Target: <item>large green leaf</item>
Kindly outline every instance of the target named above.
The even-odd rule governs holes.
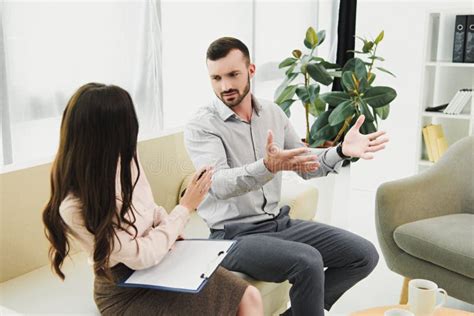
[[[306,46],[306,42],[309,43],[310,47],[307,47],[311,49],[315,47],[318,43],[318,36],[314,28],[310,27],[309,27],[306,32],[305,40],[305,44]]]
[[[329,92],[321,94],[320,94],[319,98],[330,105],[330,106],[335,107],[341,103],[345,101],[350,100],[350,96],[344,92],[339,91],[335,91],[333,92]]]
[[[328,123],[328,118],[330,114],[330,111],[327,111],[322,113],[317,117],[316,121],[312,124],[310,131],[310,141],[309,143],[311,144],[317,139],[313,137],[318,133],[318,131],[325,126],[329,126]]]
[[[337,64],[330,63],[326,61],[321,61],[323,62],[319,63],[327,69],[337,69],[341,67]]]
[[[341,82],[345,90],[346,91],[351,92],[356,89],[355,86],[355,84],[352,77],[353,72],[351,71],[346,71],[342,73]]]
[[[373,122],[374,121],[374,117],[367,104],[363,99],[360,99],[360,108],[362,115],[363,113],[367,121]]]
[[[366,66],[362,60],[358,58],[355,58],[354,67],[354,72],[358,80],[360,80],[363,78],[367,78],[367,71]]]
[[[330,125],[333,126],[345,121],[346,118],[350,117],[354,114],[355,110],[355,109],[352,103],[352,100],[348,100],[338,105],[331,113],[328,120]]]
[[[285,59],[279,64],[278,68],[279,66],[280,70],[282,68],[284,68],[292,65],[298,60],[295,58],[289,57]]]
[[[345,64],[342,69],[343,72],[348,71],[354,71],[355,67],[355,61],[356,59],[354,58],[352,58],[348,60]]]
[[[289,117],[291,116],[290,108],[291,106],[296,100],[293,99],[289,99],[280,104],[279,107],[284,111],[288,118]]]
[[[314,103],[317,98],[318,98],[320,90],[320,88],[319,84],[311,84],[313,85],[309,85],[308,89],[308,93],[310,100],[311,103]]]
[[[358,89],[359,93],[364,93],[369,87],[369,85],[366,78],[361,78],[363,79],[360,79],[359,83],[359,87]]]
[[[311,78],[318,82],[319,82],[325,85],[328,85],[332,83],[333,79],[329,74],[324,67],[319,64],[308,64],[307,67],[307,71]]]
[[[280,104],[287,100],[291,99],[295,93],[295,92],[298,87],[298,85],[288,85],[277,98],[275,101],[275,103]]]
[[[281,93],[298,75],[297,73],[290,73],[285,79],[279,86],[275,92],[274,95],[274,99],[276,100]]]
[[[304,103],[309,103],[310,101],[309,95],[307,90],[305,86],[300,86],[295,90],[296,94],[300,100]]]
[[[367,120],[366,119],[360,129],[360,132],[365,135],[372,133],[377,131],[377,129],[373,123]]]
[[[370,75],[370,79],[368,80],[368,84],[370,85],[372,84],[376,77],[375,73],[372,72]]]
[[[328,119],[331,112],[332,111],[326,111],[319,115],[316,120],[311,127],[310,133],[313,134],[317,132],[319,130],[324,126],[328,124]]]
[[[341,124],[334,126],[329,125],[331,124],[327,124],[321,128],[313,134],[311,134],[311,139],[310,146],[313,147],[317,147],[321,145],[326,141],[330,141],[334,139],[338,133],[342,126],[342,122]]]
[[[326,103],[321,100],[320,98],[316,98],[311,104],[311,108],[314,109],[314,114],[311,112],[313,116],[318,116],[326,110]]]
[[[388,104],[386,105],[381,107],[375,108],[375,111],[378,116],[383,120],[385,120],[388,116],[390,112],[390,105]]]
[[[373,87],[369,89],[365,92],[363,97],[364,101],[368,103],[371,106],[375,108],[384,106],[388,104],[396,98],[397,94],[396,92],[392,87],[379,86],[377,87]]]

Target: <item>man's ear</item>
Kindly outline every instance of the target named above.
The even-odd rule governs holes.
[[[249,72],[250,79],[252,79],[254,76],[256,71],[256,67],[255,64],[250,64],[248,68]]]

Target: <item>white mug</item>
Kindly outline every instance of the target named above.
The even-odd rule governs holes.
[[[422,279],[414,279],[409,282],[409,297],[408,304],[411,310],[416,316],[427,315],[432,315],[436,309],[442,306],[446,303],[447,293],[444,289],[438,288],[437,284],[431,281]],[[436,296],[438,292],[444,294],[441,304],[436,305]]]

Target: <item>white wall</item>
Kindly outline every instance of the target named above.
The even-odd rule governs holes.
[[[212,91],[205,63],[207,48],[212,41],[223,36],[232,36],[241,39],[251,50],[252,27],[252,3],[248,1],[220,1],[207,2],[201,1],[162,1],[163,60],[164,114],[164,121],[165,129],[184,125],[198,108],[208,103],[214,95]]]

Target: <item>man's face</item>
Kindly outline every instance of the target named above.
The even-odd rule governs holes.
[[[244,56],[240,50],[234,49],[229,52],[228,55],[215,61],[207,60],[208,71],[213,89],[217,97],[230,108],[238,106],[249,92],[250,90],[250,79],[254,76],[255,70],[255,65],[251,64],[249,66]]]

